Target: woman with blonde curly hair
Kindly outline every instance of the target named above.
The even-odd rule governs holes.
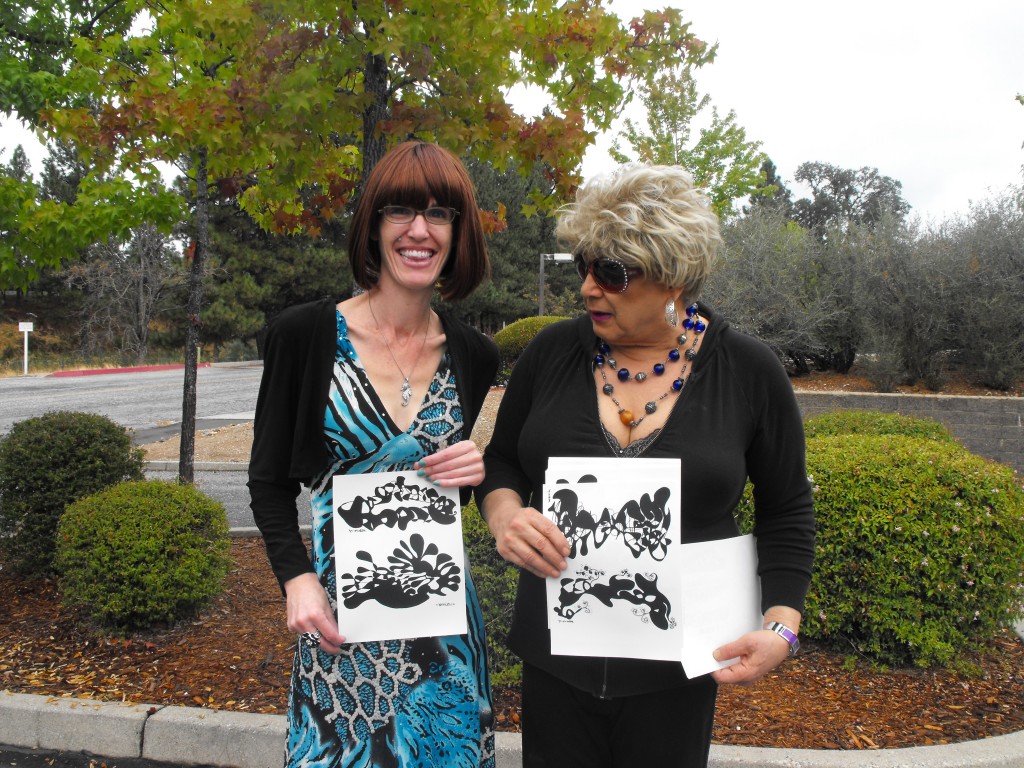
[[[556,235],[573,253],[587,315],[544,328],[515,364],[485,456],[486,478],[476,492],[501,556],[522,568],[509,644],[523,659],[523,765],[569,767],[706,766],[718,684],[756,681],[794,652],[814,554],[814,525],[811,490],[805,471],[803,425],[793,392],[779,359],[762,343],[736,331],[697,298],[713,266],[720,238],[717,218],[688,175],[679,167],[632,165],[582,187],[575,202],[561,211]],[[734,513],[748,478],[754,486],[757,544],[764,627],[716,649],[716,659],[739,659],[735,665],[689,680],[679,662],[552,655],[546,612],[545,578],[557,578],[567,567],[573,529],[563,530],[539,511],[548,459],[552,457],[680,458],[682,499],[674,506],[672,541],[690,543],[738,536]]]

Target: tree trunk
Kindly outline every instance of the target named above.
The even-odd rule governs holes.
[[[386,152],[386,140],[384,135],[377,130],[378,123],[390,117],[388,89],[388,74],[387,63],[383,56],[369,54],[366,58],[364,74],[364,88],[366,93],[372,95],[373,99],[363,114],[362,184]]]
[[[179,482],[192,483],[194,479],[194,464],[196,420],[198,351],[204,269],[209,240],[208,221],[208,176],[206,147],[200,147],[196,152],[194,165],[196,185],[194,249],[188,284],[187,322],[179,463]]]

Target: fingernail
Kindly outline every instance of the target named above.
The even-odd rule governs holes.
[[[422,477],[426,474],[424,470],[421,469],[417,471],[417,476]]]

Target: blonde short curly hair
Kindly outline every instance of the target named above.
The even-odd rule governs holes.
[[[639,268],[646,278],[668,287],[684,289],[686,302],[695,301],[712,270],[721,240],[718,219],[705,196],[694,185],[691,175],[680,167],[643,164],[630,164],[590,181],[578,191],[575,202],[560,209],[555,233],[561,247],[591,258],[603,255],[615,257],[628,266]]]

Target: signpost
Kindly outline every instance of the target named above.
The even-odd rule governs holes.
[[[23,375],[28,375],[28,345],[29,333],[33,331],[34,327],[32,322],[19,322],[19,332],[24,332],[24,343],[23,366]]]

